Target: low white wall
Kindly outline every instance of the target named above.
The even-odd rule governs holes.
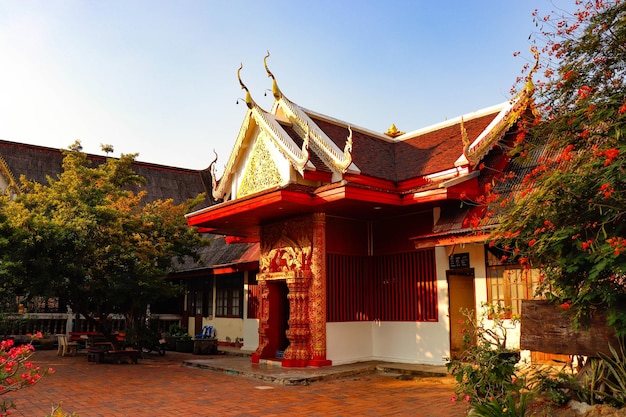
[[[437,365],[445,364],[445,358],[449,356],[449,337],[446,325],[442,320],[438,322],[386,322],[372,323],[373,350],[375,359],[393,362],[413,363]]]
[[[449,355],[448,333],[444,322],[342,322],[342,323],[327,323],[327,358],[331,360],[334,365],[372,360],[379,360],[395,362],[441,365],[445,364],[444,358]]]
[[[258,328],[259,328],[259,319],[245,319],[243,323],[243,331],[244,345],[242,346],[242,350],[254,351],[258,348],[259,338]]]
[[[334,322],[326,324],[327,338],[327,358],[333,362],[333,365],[371,360],[373,359],[372,328],[372,322]]]
[[[243,328],[243,320],[239,318],[215,318],[211,319],[204,317],[202,319],[202,326],[213,326],[219,341],[226,341],[227,336],[233,344],[237,338],[244,337]]]

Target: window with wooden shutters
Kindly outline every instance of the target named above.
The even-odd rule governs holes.
[[[511,312],[507,315],[517,315],[521,314],[521,300],[534,298],[540,279],[540,270],[536,269],[526,269],[522,268],[518,265],[508,265],[506,266],[496,266],[488,267],[487,273],[488,299],[490,303],[498,304]]]
[[[498,304],[507,311],[506,317],[521,314],[521,301],[524,299],[534,299],[540,282],[541,271],[538,269],[524,267],[504,256],[497,249],[491,248],[487,248],[486,252],[487,256],[487,298],[489,303]]]
[[[231,275],[221,275],[217,277],[216,286],[216,317],[224,317],[243,318],[243,274],[233,274]]]

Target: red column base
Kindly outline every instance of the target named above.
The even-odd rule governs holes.
[[[317,367],[332,366],[332,362],[331,360],[323,359],[313,359],[308,361],[308,366]]]
[[[308,363],[307,359],[301,360],[303,359],[283,359],[282,362],[282,367],[289,368],[303,368],[307,367]]]

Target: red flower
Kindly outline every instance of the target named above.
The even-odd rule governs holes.
[[[587,86],[583,86],[578,89],[578,95],[580,99],[584,99],[587,98],[592,91],[593,90],[591,87]]]
[[[601,152],[607,157],[605,161],[604,166],[607,166],[613,162],[613,160],[619,156],[619,150],[614,148]]]

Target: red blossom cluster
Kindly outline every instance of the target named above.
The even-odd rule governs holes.
[[[611,184],[609,183],[605,183],[600,186],[599,194],[600,194],[604,196],[604,198],[609,198],[615,191]]]
[[[55,372],[51,369],[43,370],[28,360],[34,351],[33,344],[26,344],[18,346],[14,346],[14,341],[11,339],[0,341],[0,396],[37,383],[43,376]],[[10,414],[8,410],[12,405],[3,401],[0,405],[0,417],[4,417]],[[41,338],[41,334],[35,336]]]
[[[623,238],[619,236],[615,237],[612,237],[606,241],[612,247],[615,256],[618,256],[626,251],[626,239]]]
[[[590,239],[586,241],[581,243],[581,246],[582,250],[586,250],[590,248],[593,243],[593,240]]]
[[[600,157],[603,156],[606,158],[604,163],[604,167],[609,165],[619,156],[620,152],[618,149],[614,148],[602,150],[600,149],[596,146],[593,147],[594,154],[592,154],[596,157]]]
[[[578,94],[579,99],[581,99],[581,100],[586,98],[590,95],[593,90],[594,89],[590,87],[585,85],[580,87],[577,92]]]

